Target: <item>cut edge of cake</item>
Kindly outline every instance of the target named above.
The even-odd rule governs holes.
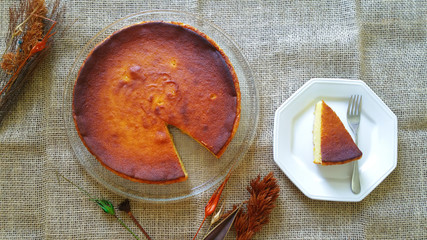
[[[313,147],[314,160],[313,162],[317,164],[322,164],[322,158],[320,149],[321,149],[320,145],[321,141],[321,136],[320,138],[321,132],[321,116],[322,102],[324,101],[320,101],[316,104],[315,109],[314,116],[313,136],[313,140],[314,148]]]

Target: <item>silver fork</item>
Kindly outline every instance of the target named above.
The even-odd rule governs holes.
[[[349,101],[347,112],[347,119],[348,123],[354,134],[356,146],[358,143],[358,130],[360,121],[361,109],[362,96],[360,95],[352,95]],[[356,194],[360,193],[361,188],[360,186],[360,182],[358,165],[358,161],[354,161],[353,164],[353,169],[351,181],[351,188],[352,192]]]

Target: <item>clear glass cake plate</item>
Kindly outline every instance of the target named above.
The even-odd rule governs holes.
[[[136,13],[118,20],[112,23],[93,36],[81,50],[70,70],[64,90],[63,105],[63,117],[65,130],[75,157],[90,175],[106,188],[123,196],[132,199],[153,202],[170,202],[185,199],[201,193],[212,188],[222,181],[229,170],[243,159],[255,135],[258,121],[259,110],[257,88],[250,67],[235,42],[222,30],[214,24],[198,16],[184,12],[167,10],[156,10]],[[74,84],[81,66],[92,49],[106,38],[116,31],[133,24],[145,21],[170,21],[179,22],[193,26],[214,40],[229,58],[238,77],[241,94],[241,117],[239,127],[236,134],[221,158],[217,159],[206,149],[190,137],[184,134],[174,127],[170,128],[178,152],[188,174],[188,179],[184,182],[165,185],[149,184],[134,182],[118,176],[105,168],[91,155],[82,142],[76,130],[72,114],[72,104]]]

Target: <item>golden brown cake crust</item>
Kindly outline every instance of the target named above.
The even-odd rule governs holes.
[[[83,64],[75,84],[73,102],[73,114],[77,129],[83,142],[92,154],[107,168],[121,176],[134,181],[150,183],[171,183],[185,180],[187,176],[174,147],[167,125],[172,125],[180,129],[198,141],[219,158],[236,132],[240,116],[240,92],[236,75],[227,57],[211,39],[192,27],[178,23],[154,22],[146,22],[128,27],[118,31],[105,40],[94,49]]]
[[[362,153],[355,143],[350,135],[339,118],[336,114],[326,103],[322,101],[321,130],[321,145],[322,165],[344,164],[345,163],[356,160],[361,158]]]

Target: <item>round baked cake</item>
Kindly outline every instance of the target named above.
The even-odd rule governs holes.
[[[133,181],[148,183],[167,184],[187,180],[187,174],[179,157],[168,129],[168,125],[175,126],[204,146],[218,158],[223,154],[237,130],[240,116],[240,91],[236,74],[228,58],[213,40],[193,27],[181,23],[171,22],[143,22],[122,29],[114,33],[93,49],[82,66],[74,86],[73,99],[73,115],[77,131],[85,146],[103,166],[120,176]]]

